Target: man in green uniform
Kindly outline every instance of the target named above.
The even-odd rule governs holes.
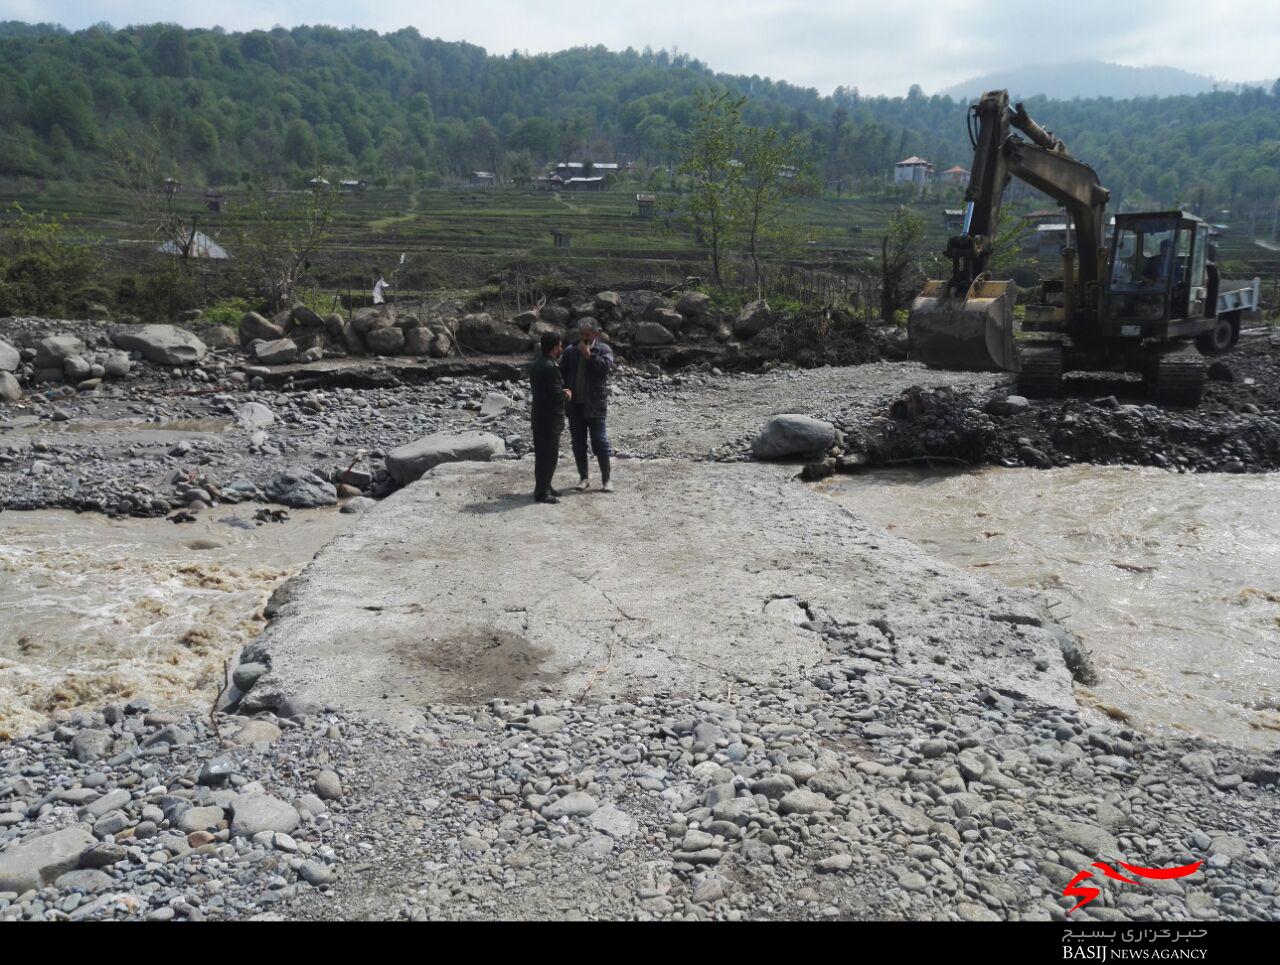
[[[563,352],[563,340],[559,334],[545,333],[541,336],[539,354],[533,364],[531,382],[532,406],[532,429],[535,458],[535,501],[542,503],[558,503],[558,493],[550,485],[558,463],[560,439],[565,427],[565,404],[571,393],[565,387],[557,361]]]

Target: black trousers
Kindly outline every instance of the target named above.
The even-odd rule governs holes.
[[[552,480],[558,464],[561,437],[564,427],[563,420],[550,423],[534,423],[532,429],[535,458],[535,497],[539,498],[549,494],[552,487]]]
[[[591,450],[596,456],[600,467],[602,482],[609,482],[611,468],[610,459],[612,451],[606,432],[605,417],[587,417],[585,405],[570,403],[569,408],[569,424],[573,453],[580,478],[586,479],[589,473],[588,450],[588,435],[590,438]]]

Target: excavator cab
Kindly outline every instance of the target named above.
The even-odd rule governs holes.
[[[1205,312],[1208,296],[1207,272],[1208,224],[1184,211],[1149,214],[1118,214],[1111,246],[1105,317],[1102,321],[1102,336],[1113,338],[1174,338],[1197,334],[1211,326]]]

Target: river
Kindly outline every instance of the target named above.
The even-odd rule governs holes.
[[[821,490],[844,506],[950,562],[1008,585],[1044,591],[1055,615],[1090,649],[1101,676],[1096,686],[1079,688],[1079,697],[1152,733],[1192,735],[1255,747],[1280,748],[1280,475],[1176,474],[1154,469],[1081,466],[1057,470],[991,469],[946,474],[894,471],[839,477],[822,484]]]
[[[323,544],[359,517],[331,510],[293,511],[285,522],[257,523],[252,516],[260,507],[250,504],[202,513],[194,523],[176,524],[163,519],[120,519],[55,510],[0,513],[0,739],[31,730],[54,710],[146,698],[158,706],[209,707],[222,686],[225,661],[263,628],[262,608],[273,588],[306,563]]]

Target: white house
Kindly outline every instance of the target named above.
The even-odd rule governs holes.
[[[934,167],[929,161],[917,156],[912,156],[896,163],[894,173],[894,183],[911,183],[922,184],[926,183],[933,177]]]

